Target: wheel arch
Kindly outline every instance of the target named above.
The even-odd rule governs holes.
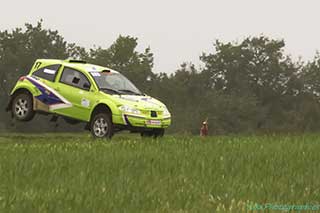
[[[18,88],[13,92],[11,96],[16,96],[18,94],[22,93],[26,93],[32,96],[33,96],[33,94],[29,89],[24,87],[19,87],[21,88]]]
[[[106,104],[104,103],[100,103],[96,105],[92,111],[90,117],[90,122],[91,120],[96,114],[106,112],[110,114],[112,120],[112,112],[111,108]]]

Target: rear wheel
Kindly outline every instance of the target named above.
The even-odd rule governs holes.
[[[33,109],[33,102],[31,94],[21,93],[17,95],[13,98],[12,107],[12,109],[13,117],[20,121],[29,121],[34,117],[35,113]]]
[[[107,113],[99,113],[95,115],[91,121],[90,126],[91,134],[96,138],[111,138],[113,135],[113,125],[111,120],[111,116]]]

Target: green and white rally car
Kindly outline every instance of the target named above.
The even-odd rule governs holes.
[[[61,116],[71,123],[82,121],[87,123],[86,127],[89,129],[94,137],[102,138],[104,137],[111,138],[114,133],[121,130],[129,130],[132,132],[140,132],[142,136],[163,136],[165,128],[171,124],[171,116],[166,106],[161,102],[140,92],[133,83],[117,71],[104,67],[87,63],[83,61],[73,60],[37,59],[27,76],[20,77],[11,93],[11,99],[7,108],[15,119],[21,121],[30,121],[34,116],[36,112],[40,112],[57,116]]]

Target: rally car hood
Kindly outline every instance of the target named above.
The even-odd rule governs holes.
[[[165,105],[160,101],[154,98],[149,96],[135,95],[110,95],[113,100],[119,105],[126,105],[134,107],[141,110],[154,110],[158,111],[159,110],[161,111],[165,109]]]

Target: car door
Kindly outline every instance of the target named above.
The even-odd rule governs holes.
[[[56,84],[55,90],[59,92],[71,105],[70,107],[63,107],[55,109],[55,113],[61,114],[73,118],[86,121],[89,121],[90,117],[90,109],[93,103],[94,95],[90,90],[92,85],[86,75],[80,71],[73,68],[64,67],[60,76],[61,76],[59,80]]]

